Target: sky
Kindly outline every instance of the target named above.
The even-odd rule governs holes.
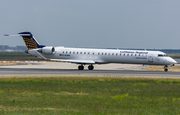
[[[114,48],[142,48],[147,49],[151,48],[160,49],[180,49],[180,0],[1,0],[0,3],[0,45],[10,45],[8,46],[26,45],[21,37],[7,37],[3,34],[15,34],[21,32],[28,31],[32,33],[40,44],[50,46],[80,47]]]

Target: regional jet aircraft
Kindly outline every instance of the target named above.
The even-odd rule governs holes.
[[[118,50],[106,49],[100,49],[80,48],[76,48],[60,47],[56,47],[41,45],[38,42],[30,32],[22,32],[15,35],[4,34],[6,35],[4,36],[22,36],[26,45],[28,49],[28,50],[24,51],[27,53],[46,60],[58,61],[63,62],[67,62],[79,64],[78,69],[80,70],[84,70],[84,65],[89,65],[87,69],[92,70],[94,69],[94,64],[101,64],[114,63],[133,64],[153,65],[164,65],[164,71],[168,71],[168,66],[175,66],[173,65],[177,63],[173,58],[169,57],[164,53],[159,51],[151,51],[131,50],[122,50],[116,49]]]

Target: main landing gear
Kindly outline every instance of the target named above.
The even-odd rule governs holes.
[[[82,64],[78,66],[78,70],[84,70],[84,68],[83,64]],[[93,70],[94,68],[94,66],[92,64],[88,66],[89,71],[90,70]]]
[[[88,68],[89,70],[93,70],[94,68],[94,66],[93,65],[89,65]]]
[[[79,65],[81,66],[78,66],[79,71],[80,70],[84,70],[84,66],[83,65]]]
[[[166,64],[164,67],[164,71],[167,72],[168,70],[168,66]]]

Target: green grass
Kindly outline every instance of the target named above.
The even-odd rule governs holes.
[[[1,52],[0,54],[0,58],[4,58],[0,60],[4,60],[8,61],[6,60],[15,61],[27,61],[25,60],[34,61],[44,61],[44,59],[40,59],[34,56],[26,54],[25,52]]]
[[[160,78],[126,77],[94,77],[58,76],[54,76],[47,77],[35,78],[0,78],[0,114],[7,115],[5,114],[20,115],[28,115],[49,114],[53,115],[62,114],[112,114],[127,115],[132,114],[145,115],[159,114],[168,115],[175,115],[180,114],[180,79],[176,78],[169,79],[167,78]]]
[[[28,57],[30,55],[28,55],[24,52],[1,52],[0,55],[0,57],[15,57],[13,56],[18,57]]]
[[[175,59],[180,59],[180,54],[169,54],[169,56]]]

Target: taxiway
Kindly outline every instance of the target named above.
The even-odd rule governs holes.
[[[0,76],[5,76],[12,75],[10,76],[25,75],[23,76],[30,75],[77,75],[104,76],[132,76],[151,77],[180,77],[180,72],[167,72],[161,71],[163,72],[155,71],[150,71],[142,69],[142,67],[146,67],[147,66],[128,64],[113,64],[99,65],[95,65],[95,70],[88,70],[86,65],[85,70],[77,70],[77,66],[79,65],[67,63],[45,62],[22,62],[24,63],[19,63],[16,65],[4,66],[0,66]]]

